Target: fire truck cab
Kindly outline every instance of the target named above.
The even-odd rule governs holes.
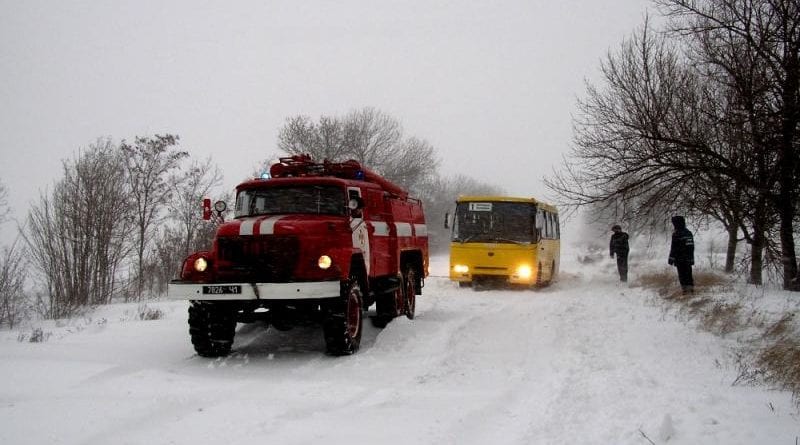
[[[225,356],[231,351],[237,322],[262,321],[279,330],[286,330],[295,325],[317,322],[322,325],[327,352],[336,356],[356,353],[361,339],[364,311],[376,303],[375,325],[382,327],[399,314],[414,318],[416,296],[421,294],[428,267],[428,238],[421,202],[408,196],[407,192],[354,161],[316,163],[307,155],[282,158],[270,168],[269,178],[249,180],[237,186],[233,219],[219,225],[210,251],[195,252],[185,259],[178,279],[170,282],[168,295],[172,299],[190,299],[188,322],[191,340],[197,353],[207,357]]]

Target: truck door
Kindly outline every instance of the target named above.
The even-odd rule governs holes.
[[[360,250],[364,257],[365,266],[369,276],[371,266],[370,243],[368,229],[365,223],[364,214],[366,210],[366,205],[360,209],[351,211],[351,217],[350,224],[352,235],[353,247]],[[360,188],[356,187],[347,187],[348,200],[356,199],[363,203],[363,200]]]

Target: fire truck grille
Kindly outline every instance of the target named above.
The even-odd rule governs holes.
[[[293,236],[270,236],[244,237],[229,237],[217,239],[218,257],[220,264],[217,272],[220,279],[252,282],[290,282],[299,256],[299,240]]]

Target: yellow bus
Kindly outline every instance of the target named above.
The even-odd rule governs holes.
[[[534,286],[544,286],[555,280],[558,274],[560,258],[560,228],[557,207],[529,198],[494,196],[462,196],[457,199],[451,226],[450,261],[449,278],[463,286],[486,284],[504,284]]]

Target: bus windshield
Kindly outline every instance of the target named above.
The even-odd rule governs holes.
[[[452,241],[461,242],[531,243],[536,242],[534,227],[536,208],[534,204],[521,202],[462,202],[457,204],[452,234]]]
[[[302,185],[304,186],[268,187],[257,189],[249,189],[240,191],[237,196],[235,210],[235,217],[242,217],[258,215],[279,214],[315,214],[346,215],[346,204],[344,191],[341,187],[316,185]]]

